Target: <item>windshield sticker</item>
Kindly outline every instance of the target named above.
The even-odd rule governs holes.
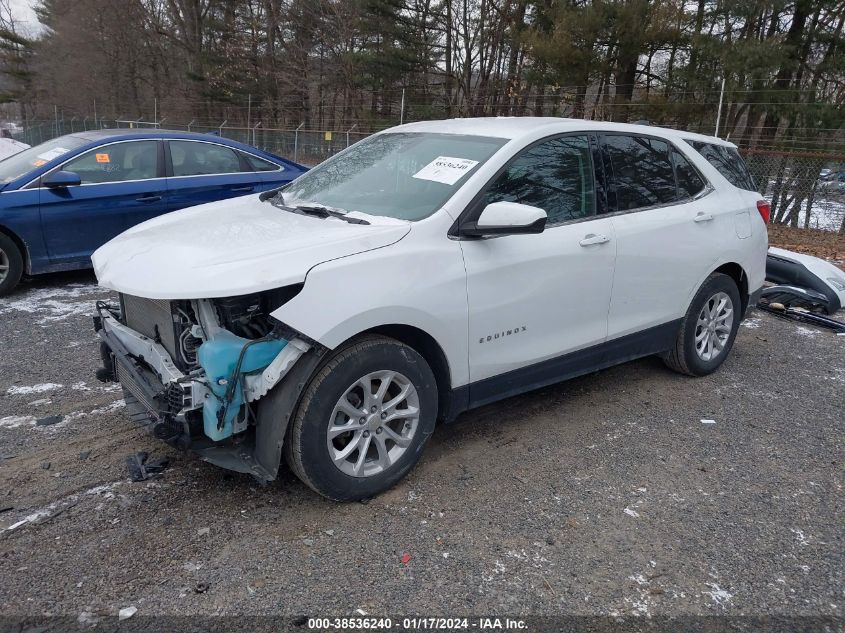
[[[453,185],[462,177],[473,169],[480,162],[474,160],[444,156],[439,156],[412,176],[414,178],[438,182],[449,185]]]
[[[61,147],[57,147],[38,155],[37,158],[47,162],[70,151],[71,150]]]
[[[108,153],[96,153],[96,162],[99,163],[110,163],[110,158]]]

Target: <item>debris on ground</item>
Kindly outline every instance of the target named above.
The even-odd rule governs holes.
[[[411,561],[412,557],[410,553],[406,552],[402,555],[401,560],[402,564],[406,565]]]
[[[127,457],[127,464],[131,479],[135,482],[140,482],[160,476],[163,471],[168,467],[170,461],[165,458],[154,460],[149,460],[149,453],[141,451]]]
[[[195,586],[195,592],[199,594],[206,593],[210,587],[211,586],[207,583],[203,582],[197,582]]]
[[[197,534],[200,536],[204,536],[210,534],[210,528],[208,527],[205,527],[198,529]]]
[[[134,606],[128,606],[130,607],[125,607],[119,610],[118,616],[119,620],[124,620],[130,618],[137,612],[137,608]]]
[[[714,424],[716,423],[715,420],[709,419],[702,419],[700,420],[702,424]]]

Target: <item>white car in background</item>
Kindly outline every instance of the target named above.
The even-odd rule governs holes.
[[[162,439],[198,452],[206,461],[268,481],[276,477],[283,451],[292,470],[312,489],[337,501],[369,497],[389,488],[415,465],[438,420],[451,421],[462,411],[639,357],[659,354],[672,369],[698,377],[714,372],[728,357],[740,322],[765,280],[768,210],[734,145],[714,138],[655,127],[548,118],[491,118],[412,123],[372,135],[277,191],[190,208],[137,225],[99,249],[92,257],[100,285],[120,293],[120,305],[99,304],[95,325],[103,342],[101,378],[121,381],[132,418],[150,423]]]
[[[2,160],[18,153],[31,147],[29,145],[11,138],[0,136],[0,160]]]

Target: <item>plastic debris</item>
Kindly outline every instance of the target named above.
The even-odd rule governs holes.
[[[141,451],[127,457],[127,464],[131,479],[135,482],[139,482],[158,477],[169,464],[168,459],[150,460],[147,452]]]
[[[124,608],[120,609],[118,614],[119,620],[124,620],[130,618],[137,612],[137,608],[134,606],[124,607]]]
[[[411,561],[412,557],[410,553],[406,552],[402,555],[401,559],[401,563],[406,565]]]
[[[200,536],[202,536],[210,534],[210,528],[206,527],[205,527],[198,529],[197,534]]]
[[[57,424],[63,421],[64,417],[60,415],[53,416],[49,416],[42,418],[36,420],[36,426],[48,426]]]
[[[701,423],[704,424],[714,424],[716,423],[715,420],[709,419],[701,419]]]

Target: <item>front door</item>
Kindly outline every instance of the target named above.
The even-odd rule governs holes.
[[[542,362],[604,342],[607,332],[607,320],[615,258],[615,243],[611,219],[596,216],[594,179],[589,138],[585,135],[567,135],[544,140],[522,151],[487,188],[474,213],[490,203],[506,200],[544,208],[549,218],[544,233],[461,241],[467,274],[469,325],[470,398],[475,404],[494,399],[496,394],[521,392],[521,385],[547,383],[542,374],[550,368]]]
[[[68,187],[39,189],[39,207],[45,241],[52,265],[87,263],[94,250],[131,226],[142,220],[164,213],[165,179],[159,177],[159,141],[143,140],[113,143],[93,149],[70,160],[58,168],[79,174],[82,185]]]

